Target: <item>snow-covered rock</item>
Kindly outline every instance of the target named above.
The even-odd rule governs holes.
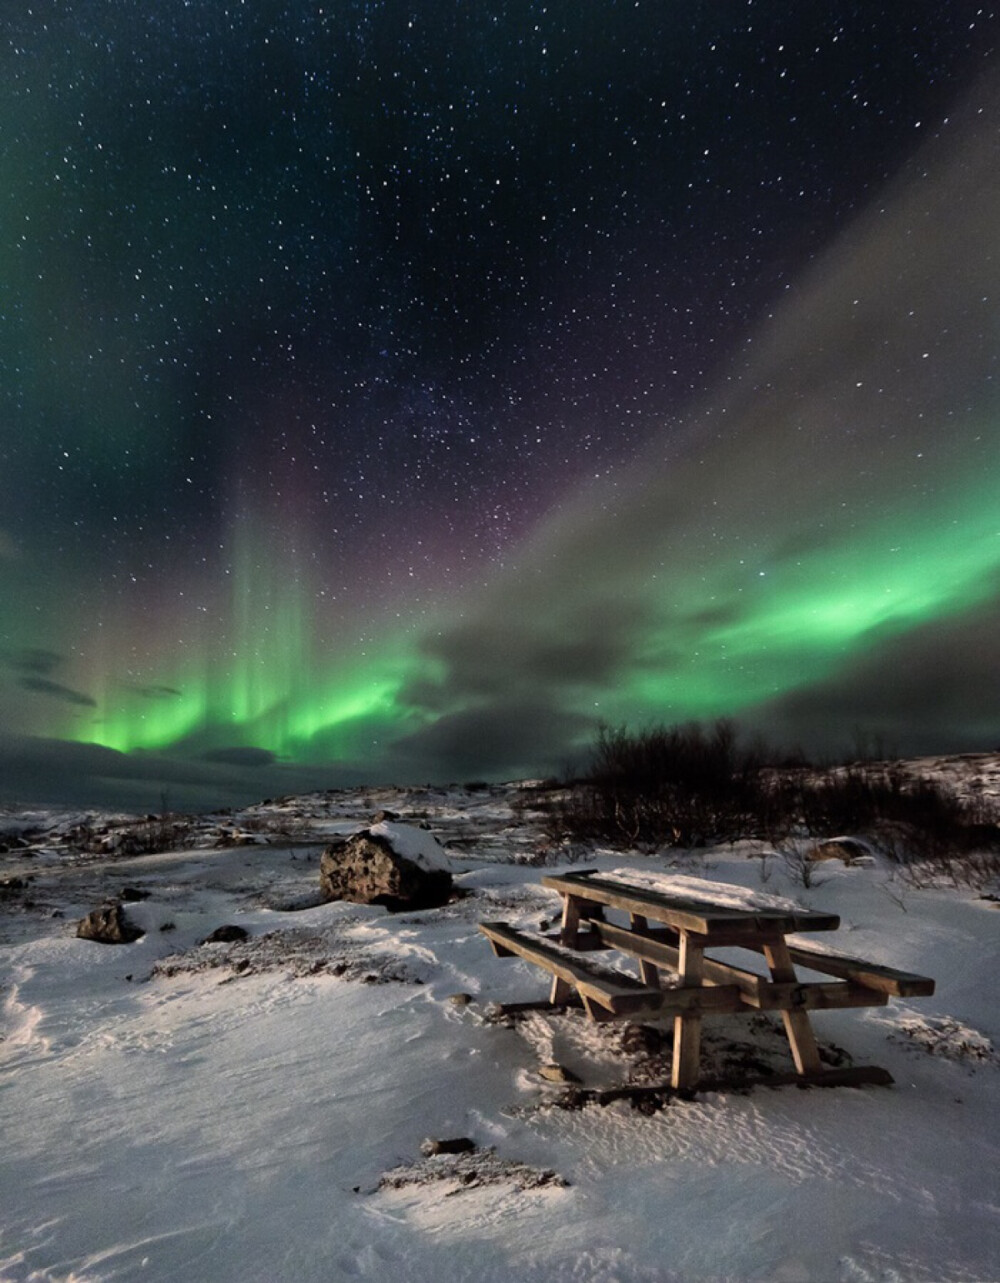
[[[451,894],[452,879],[449,861],[440,845],[430,832],[393,821],[384,821],[342,842],[333,843],[322,853],[320,865],[320,891],[326,899],[383,905],[391,910],[426,908],[445,903]]]
[[[442,846],[430,831],[400,822],[382,821],[371,826],[368,831],[372,835],[386,839],[395,853],[429,871],[440,870],[451,872],[451,863]]]

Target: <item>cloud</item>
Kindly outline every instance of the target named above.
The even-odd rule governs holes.
[[[48,675],[64,662],[64,657],[58,653],[44,648],[27,648],[19,650],[4,652],[4,660],[8,667],[25,674]]]
[[[23,689],[47,695],[72,705],[86,707],[97,707],[96,701],[90,696],[44,677],[25,676],[19,679],[18,683]]]
[[[440,721],[403,743],[458,772],[531,760],[534,747],[551,756],[574,751],[600,712],[635,723],[732,714],[748,722],[760,716],[814,742],[880,713],[906,744],[984,737],[994,706],[979,613],[997,599],[996,484],[998,414],[994,335],[981,304],[1000,295],[1000,257],[994,253],[1000,186],[991,126],[976,108],[999,99],[996,78],[980,87],[972,103],[792,287],[748,343],[728,379],[694,411],[686,438],[672,431],[650,445],[635,464],[584,490],[541,525],[510,568],[422,644],[430,669],[402,690],[400,701]]]
[[[1000,633],[1000,603],[993,601],[956,619],[937,620],[908,635],[891,638],[875,651],[855,657],[827,681],[782,697],[755,710],[757,722],[786,743],[808,740],[833,753],[848,750],[860,732],[881,737],[890,753],[910,754],[1000,748],[1000,687],[996,679],[996,638]]]
[[[163,685],[141,685],[127,684],[126,688],[132,692],[150,700],[168,700],[182,697],[182,692],[174,687]]]
[[[529,702],[493,703],[452,713],[395,743],[386,766],[392,778],[408,782],[461,779],[470,771],[496,778],[514,778],[529,773],[558,773],[572,754],[571,744],[589,725],[588,720],[537,699]]]
[[[170,809],[196,811],[251,804],[265,797],[312,791],[360,782],[329,764],[301,766],[243,758],[236,761],[210,762],[154,753],[123,753],[97,745],[30,736],[0,734],[0,804],[54,804],[87,807],[123,808],[141,813],[161,811],[165,798]]]
[[[17,684],[24,690],[45,695],[71,705],[81,707],[96,707],[96,701],[88,695],[52,679],[50,675],[64,663],[64,656],[52,650],[43,648],[25,648],[6,652],[2,656],[7,667],[19,674]]]
[[[207,751],[201,755],[203,761],[227,764],[237,766],[243,766],[255,769],[273,764],[277,759],[275,754],[269,750],[253,747],[234,746]]]

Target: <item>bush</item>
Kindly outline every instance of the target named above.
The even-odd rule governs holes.
[[[963,800],[933,780],[908,775],[900,766],[868,762],[821,769],[768,748],[761,740],[741,747],[733,723],[720,721],[707,731],[697,724],[630,732],[623,727],[601,729],[585,773],[566,787],[563,798],[550,809],[549,830],[553,836],[639,847],[692,846],[741,838],[762,838],[777,846],[792,837],[826,837],[842,834],[867,834],[898,862],[937,861],[955,882],[963,880],[955,860],[971,869],[995,868],[1000,860],[972,853],[1000,850],[1000,810],[995,800],[981,796]]]
[[[621,728],[602,728],[585,774],[572,785],[567,797],[554,808],[552,828],[576,838],[600,839],[618,845],[697,845],[738,836],[757,827],[766,808],[766,786],[761,773],[763,749],[759,746],[740,748],[733,723],[719,721],[707,732],[697,723],[671,728],[659,727],[633,734]]]

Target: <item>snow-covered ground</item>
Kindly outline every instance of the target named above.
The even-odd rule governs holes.
[[[129,856],[105,816],[0,814],[0,1031],[0,1277],[6,1280],[491,1280],[598,1281],[731,1279],[943,1281],[1000,1279],[1000,1013],[997,903],[970,889],[909,887],[880,859],[852,867],[825,861],[807,889],[793,865],[753,845],[658,856],[550,848],[539,829],[529,789],[340,791],[195,820],[178,851]],[[499,918],[530,929],[554,918],[559,901],[538,882],[555,864],[703,877],[841,914],[843,928],[822,943],[937,979],[934,997],[891,1001],[887,1007],[815,1014],[814,1023],[830,1057],[889,1068],[895,1087],[710,1092],[647,1114],[625,1103],[564,1108],[566,1086],[539,1073],[556,1062],[594,1088],[666,1078],[657,1037],[620,1023],[595,1027],[576,1012],[496,1021],[489,1004],[544,996],[546,978],[526,961],[494,958],[476,923]],[[354,832],[387,806],[407,825],[429,825],[445,847],[464,898],[439,909],[393,915],[380,908],[316,903],[320,849],[332,837]],[[780,1035],[760,1018],[706,1024],[706,1059],[791,1067]],[[127,917],[146,933],[133,945],[103,945],[75,938],[76,921],[108,896],[124,894]],[[480,1150],[425,1158],[422,1141],[463,1137]],[[247,940],[198,944],[224,923],[245,928]]]

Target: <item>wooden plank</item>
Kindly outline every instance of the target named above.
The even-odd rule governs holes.
[[[640,974],[644,984],[653,988],[660,988],[660,978],[657,964],[641,953],[634,956],[638,958],[640,969]],[[647,929],[647,921],[644,915],[634,914],[630,916],[631,931],[641,933]]]
[[[564,947],[572,947],[577,937],[580,919],[580,899],[570,894],[565,897],[559,940]],[[554,1004],[564,1003],[572,993],[572,986],[565,977],[555,973],[551,986],[550,1001]]]
[[[679,944],[670,943],[673,936],[664,931],[649,930],[644,936],[607,923],[593,923],[591,932],[603,945],[610,946],[641,959],[647,958],[658,966],[667,968],[675,972],[679,970],[680,952]],[[715,961],[706,957],[704,961],[704,979],[712,984],[729,986],[736,985],[741,991],[756,994],[768,983],[767,978],[729,964]]]
[[[671,1082],[673,1087],[680,1089],[694,1087],[698,1080],[700,1065],[701,1015],[695,1012],[675,1015]],[[693,943],[687,933],[682,933],[678,971],[682,988],[701,989],[704,970],[704,953],[700,944]]]
[[[887,1005],[889,995],[864,986],[842,981],[827,982],[769,982],[765,980],[755,992],[742,994],[745,1005],[756,1010],[828,1010],[880,1006]]]
[[[786,1086],[830,1088],[834,1087],[889,1086],[895,1081],[889,1072],[877,1066],[854,1066],[836,1069],[825,1069],[805,1076],[790,1072],[770,1075],[759,1074],[729,1079],[701,1079],[695,1089],[677,1089],[668,1084],[635,1086],[631,1085],[601,1089],[571,1087],[561,1099],[576,1109],[588,1104],[607,1105],[624,1099],[640,1106],[644,1104],[655,1106],[675,1100],[691,1099],[696,1093],[723,1092],[763,1087],[782,1087]]]
[[[645,988],[638,979],[624,975],[603,973],[581,959],[569,957],[540,938],[528,936],[518,932],[505,923],[481,923],[478,928],[487,936],[496,951],[499,945],[505,955],[517,954],[565,979],[571,987],[571,997],[556,1006],[572,1000],[572,986],[576,987],[589,1011],[588,996],[597,1002],[614,1016],[637,1014],[670,1016],[682,1012],[715,1013],[735,1013],[745,1009],[738,990],[733,986],[661,989]]]
[[[935,982],[932,978],[847,956],[827,953],[820,947],[815,948],[797,942],[788,946],[790,958],[795,963],[826,974],[833,975],[891,996],[907,997],[932,995],[935,990]]]
[[[807,930],[833,930],[840,926],[839,916],[807,910],[740,909],[717,905],[691,897],[667,896],[648,889],[633,887],[589,873],[572,873],[542,876],[542,885],[566,895],[574,895],[630,913],[641,914],[684,930],[706,935],[712,943],[721,943],[719,937],[723,934],[734,943],[772,932],[784,933]]]
[[[822,1069],[817,1043],[806,1011],[782,1009],[782,1018],[791,1049],[797,1073],[803,1075],[819,1073]],[[765,957],[771,971],[772,979],[777,983],[797,983],[796,975],[784,939],[777,939],[763,946]]]
[[[562,952],[538,940],[521,934],[505,923],[481,923],[478,928],[492,943],[541,966],[577,989],[584,1000],[589,998],[616,1014],[628,1014],[658,1006],[661,995],[658,991],[645,989],[637,980],[624,975],[613,977],[597,972],[592,965],[568,957]]]
[[[885,1005],[889,996],[867,987],[839,981],[827,983],[786,982],[778,984],[761,975],[704,957],[704,980],[710,984],[737,988],[742,995],[744,1005],[757,1010],[778,1010],[784,1007],[811,1010],[841,1009]],[[601,923],[593,926],[592,933],[599,945],[612,947],[641,959],[648,958],[658,966],[678,971],[680,948],[668,943],[666,933],[651,932],[645,936],[611,924]]]

